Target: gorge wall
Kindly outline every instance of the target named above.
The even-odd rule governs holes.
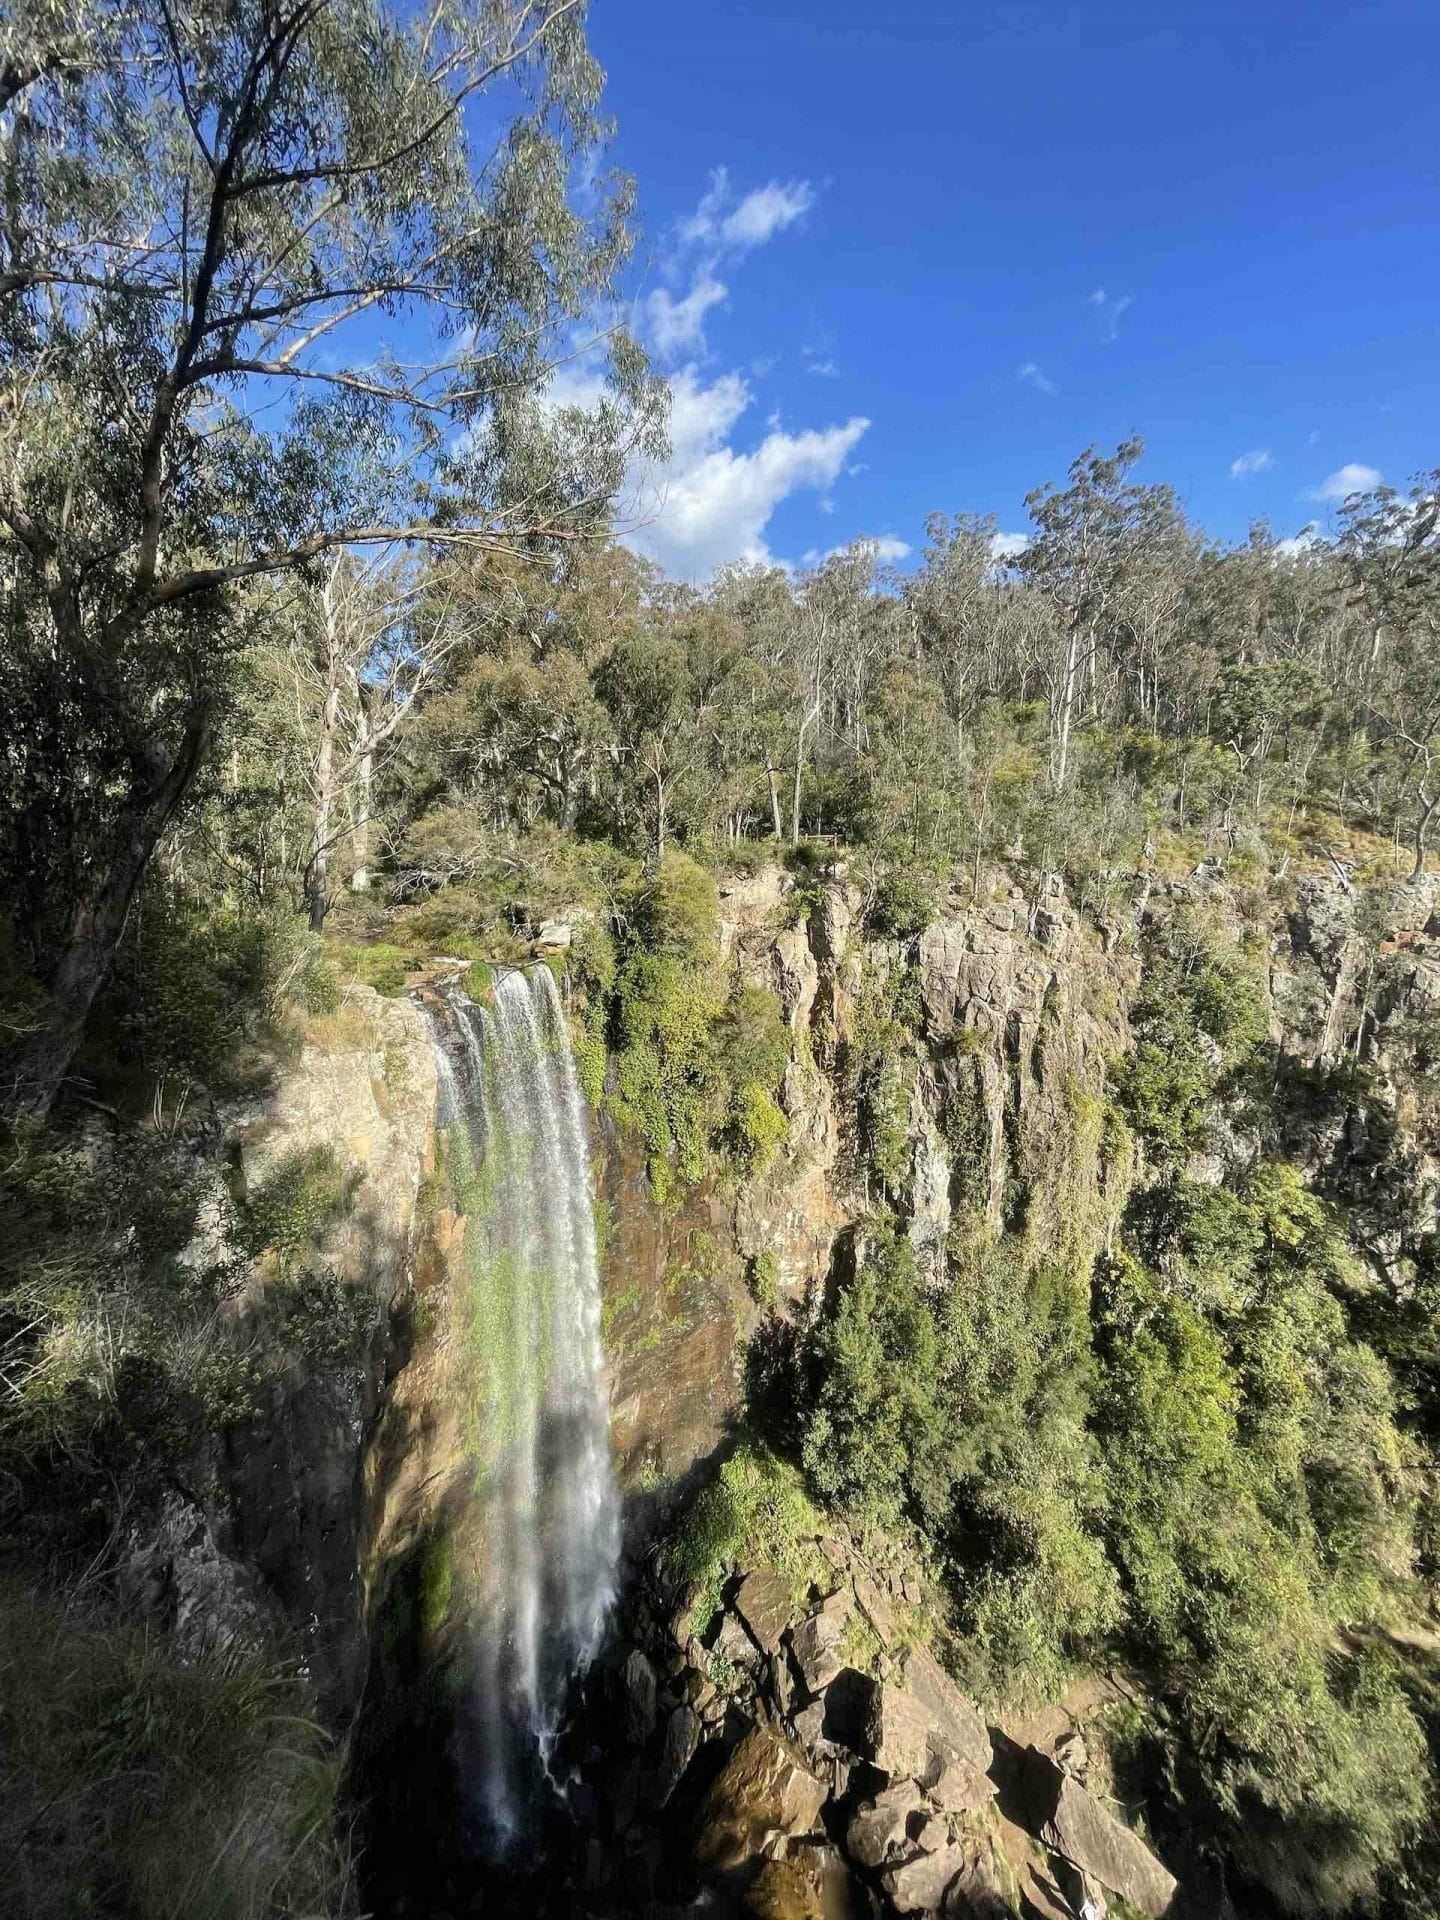
[[[1085,1729],[1105,1690],[986,1727],[925,1650],[940,1604],[914,1551],[796,1508],[798,1556],[781,1567],[731,1562],[710,1623],[661,1568],[670,1529],[736,1445],[756,1330],[812,1322],[855,1261],[878,1200],[898,1219],[927,1285],[941,1290],[955,1236],[1003,1229],[1035,1253],[1089,1257],[1111,1237],[1132,1176],[1134,1148],[1108,1120],[1111,1068],[1134,1050],[1131,1017],[1145,929],[1197,906],[1262,947],[1275,1087],[1267,1100],[1216,1112],[1186,1171],[1217,1182],[1270,1149],[1302,1164],[1316,1189],[1348,1209],[1375,1273],[1402,1290],[1434,1241],[1440,1177],[1432,1094],[1414,1062],[1440,1006],[1440,930],[1431,893],[1392,889],[1378,929],[1342,876],[1303,874],[1282,908],[1206,872],[1150,888],[1122,923],[1093,925],[1055,888],[1041,900],[951,898],[906,941],[869,932],[862,889],[841,870],[817,880],[770,869],[721,884],[722,963],[779,998],[791,1040],[780,1093],[787,1138],[752,1181],[714,1172],[661,1208],[651,1199],[642,1149],[604,1114],[591,1119],[614,1459],[625,1501],[626,1556],[615,1633],[572,1714],[554,1764],[578,1785],[536,1830],[554,1870],[513,1895],[514,1911],[653,1911],[706,1885],[760,1913],[901,1910],[1099,1912],[1100,1886],[1157,1909],[1153,1869],[1106,1823],[1104,1762],[1087,1777]],[[349,988],[338,1013],[320,1018],[270,1094],[227,1116],[235,1183],[257,1193],[299,1155],[326,1148],[344,1169],[344,1207],[316,1231],[322,1264],[363,1310],[358,1347],[271,1381],[258,1416],[229,1431],[204,1480],[134,1535],[128,1577],[146,1609],[190,1646],[277,1630],[294,1638],[333,1726],[349,1736],[356,1796],[371,1809],[369,1901],[382,1913],[464,1911],[474,1895],[473,1866],[438,1837],[463,1826],[452,1749],[471,1621],[459,1600],[475,1395],[474,1271],[466,1256],[466,1176],[436,1128],[440,1099],[432,1026],[420,1001]],[[261,1325],[281,1278],[262,1254],[231,1311]],[[1090,1839],[1055,1843],[1063,1797]],[[487,1910],[508,1911],[513,1894],[490,1886]]]

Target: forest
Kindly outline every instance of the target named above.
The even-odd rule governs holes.
[[[1127,1749],[1161,1839],[1176,1819],[1225,1860],[1260,1912],[1433,1914],[1434,1670],[1440,1238],[1422,1224],[1382,1273],[1342,1191],[1302,1173],[1299,1141],[1339,1102],[1384,1124],[1370,1060],[1397,891],[1433,898],[1440,791],[1440,470],[1345,499],[1328,531],[1217,544],[1129,438],[1034,479],[1023,546],[941,501],[903,573],[863,538],[810,565],[729,564],[700,584],[669,580],[632,550],[625,473],[665,444],[665,386],[609,312],[637,234],[632,182],[573,173],[605,137],[600,74],[569,0],[479,0],[400,12],[370,0],[184,5],[45,0],[0,27],[0,976],[0,1636],[0,1771],[11,1777],[0,1842],[18,1860],[45,1808],[103,1779],[65,1836],[55,1880],[106,1913],[198,1913],[167,1882],[199,1824],[211,1862],[273,1801],[305,1817],[255,1849],[216,1914],[354,1912],[343,1840],[343,1754],[283,1659],[175,1662],[108,1578],[120,1543],[177,1469],[256,1414],[270,1371],[368,1341],[371,1311],[306,1263],[312,1231],[343,1202],[343,1170],[323,1153],[235,1201],[234,1243],[288,1275],[285,1311],[262,1339],[233,1333],[234,1264],[187,1256],[223,1120],[364,986],[393,997],[436,955],[484,968],[525,959],[548,921],[564,921],[576,1058],[591,1106],[642,1142],[658,1207],[706,1178],[742,1185],[776,1164],[790,1036],[777,1001],[718,961],[719,886],[777,866],[801,920],[840,875],[897,969],[863,995],[842,1065],[873,1206],[855,1275],[804,1313],[781,1311],[763,1260],[751,1278],[766,1323],[748,1358],[747,1445],[785,1493],[916,1540],[948,1596],[947,1646],[976,1698],[1044,1697],[1117,1659],[1142,1680]],[[1018,1211],[996,1231],[979,1202],[952,1223],[941,1286],[918,1270],[898,1199],[918,1017],[908,967],[937,914],[1012,900],[1033,931],[1058,895],[1098,937],[1140,954],[1133,1036],[1086,1136],[1126,1193],[1108,1230],[1039,1249]],[[1368,995],[1310,1086],[1281,1081],[1266,995],[1265,926],[1300,871],[1321,873],[1354,904]],[[1247,1115],[1264,1151],[1218,1180],[1195,1168],[1216,1111]],[[606,362],[606,397],[590,412],[549,399],[547,383],[583,340]],[[1432,1127],[1440,1022],[1406,1036],[1416,1125]],[[1243,923],[1197,906],[1147,919],[1151,891],[1212,875]]]

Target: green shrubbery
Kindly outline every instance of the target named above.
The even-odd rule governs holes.
[[[824,1526],[795,1468],[760,1444],[745,1441],[694,1499],[665,1551],[667,1570],[676,1580],[694,1584],[697,1590],[690,1609],[691,1631],[702,1635],[720,1607],[725,1579],[738,1562],[747,1567],[768,1566],[793,1580],[799,1590],[820,1573],[822,1563],[812,1542]]]
[[[787,1122],[775,1098],[789,1055],[789,1034],[773,994],[742,983],[727,983],[715,947],[718,901],[713,876],[683,856],[671,854],[656,875],[640,883],[631,900],[618,950],[600,930],[591,930],[575,961],[584,999],[578,1063],[582,1081],[593,1095],[605,1086],[601,1040],[608,1044],[610,1075],[608,1104],[615,1119],[644,1138],[652,1189],[662,1202],[704,1175],[717,1151],[746,1176],[761,1170],[787,1133]]]
[[[8,1578],[0,1583],[0,1734],[7,1775],[0,1793],[0,1879],[15,1910],[41,1920],[122,1911],[138,1920],[292,1920],[347,1910],[351,1875],[336,1819],[341,1759],[317,1724],[302,1685],[236,1648],[181,1663],[151,1631],[102,1621],[85,1625]]]

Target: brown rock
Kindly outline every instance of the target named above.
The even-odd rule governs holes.
[[[676,1708],[668,1718],[655,1780],[655,1801],[657,1806],[664,1807],[672,1796],[700,1744],[702,1729],[700,1717],[691,1707],[682,1705]]]
[[[976,1708],[960,1691],[925,1646],[915,1648],[906,1661],[903,1671],[904,1685],[929,1715],[938,1750],[950,1749],[948,1757],[961,1758],[984,1773],[990,1767],[993,1751],[987,1726]]]
[[[982,1810],[998,1790],[987,1774],[962,1759],[946,1762],[928,1788],[929,1794],[942,1810],[955,1813],[965,1813]]]
[[[844,1595],[836,1594],[827,1599],[819,1609],[799,1622],[790,1632],[790,1645],[792,1656],[811,1694],[820,1694],[845,1664],[839,1649],[846,1625],[850,1617],[850,1603]]]
[[[890,1857],[906,1849],[908,1845],[908,1824],[911,1816],[919,1812],[922,1805],[920,1792],[913,1782],[906,1781],[888,1788],[852,1817],[846,1836],[846,1851],[863,1866],[878,1868]]]
[[[802,1865],[787,1859],[771,1859],[766,1861],[744,1897],[744,1911],[758,1920],[825,1920],[820,1887]]]
[[[936,1912],[940,1910],[948,1888],[971,1864],[966,1848],[955,1843],[933,1853],[924,1853],[911,1860],[890,1868],[882,1876],[882,1883],[894,1906],[903,1914]]]
[[[864,1739],[864,1751],[877,1767],[893,1777],[918,1777],[926,1773],[931,1763],[930,1742],[931,1725],[929,1716],[910,1692],[892,1682],[882,1681],[873,1685]]]
[[[1175,1879],[1139,1837],[1074,1780],[1051,1757],[1032,1747],[1024,1759],[1023,1790],[1028,1817],[1038,1838],[1101,1885],[1151,1915],[1165,1914],[1177,1887]]]
[[[741,1740],[707,1793],[699,1818],[695,1855],[700,1865],[724,1870],[760,1856],[770,1835],[802,1835],[812,1829],[827,1794],[824,1785],[808,1768],[796,1746],[772,1730],[756,1726]]]
[[[795,1611],[789,1583],[772,1572],[756,1570],[745,1577],[733,1602],[735,1611],[762,1651],[771,1655],[779,1648],[780,1640]]]
[[[657,1715],[657,1686],[655,1670],[645,1653],[636,1647],[627,1657],[622,1673],[625,1736],[628,1743],[636,1747],[645,1745],[655,1730]]]

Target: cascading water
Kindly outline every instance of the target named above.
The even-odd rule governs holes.
[[[432,1013],[439,1071],[440,1112],[456,1194],[465,1215],[467,1440],[473,1471],[468,1520],[475,1544],[469,1632],[473,1667],[471,1699],[462,1705],[459,1764],[491,1850],[504,1853],[516,1838],[550,1771],[551,1752],[570,1682],[596,1653],[613,1596],[620,1535],[619,1504],[611,1470],[600,1336],[600,1292],[584,1108],[559,995],[549,968],[502,971],[484,1006],[452,986]]]

